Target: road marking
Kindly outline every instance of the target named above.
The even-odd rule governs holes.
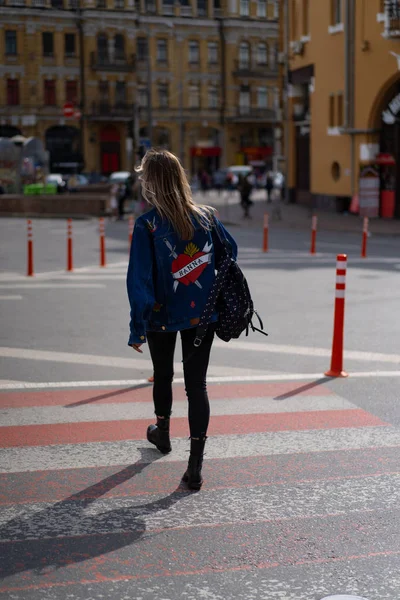
[[[245,341],[238,341],[232,340],[228,343],[216,339],[213,343],[214,347],[234,350],[262,352],[305,356],[314,357],[331,357],[331,350],[317,347],[309,347],[264,343],[257,343]],[[362,361],[375,362],[386,362],[400,365],[400,355],[361,351],[344,350],[344,358]]]
[[[69,353],[65,352],[45,351],[29,349],[0,347],[0,357],[28,360],[56,362],[59,363],[70,364],[91,365],[114,368],[120,368],[132,370],[137,369],[151,373],[153,369],[152,359],[129,358]],[[210,375],[219,376],[227,376],[234,371],[236,375],[250,376],[252,373],[259,374],[265,373],[265,370],[255,370],[248,368],[236,368],[228,367],[210,366],[209,371]],[[174,370],[177,373],[183,373],[183,363],[175,363]],[[127,348],[127,352],[134,354],[132,350]]]
[[[122,404],[114,403],[111,396],[107,404],[97,405],[96,403],[77,406],[69,405],[67,411],[65,406],[52,406],[24,408],[0,409],[0,433],[2,427],[17,427],[22,426],[67,423],[95,422],[152,419],[154,414],[154,407],[152,402],[126,402]],[[293,396],[282,401],[260,397],[212,399],[212,416],[225,415],[276,414],[296,412],[327,411],[343,411],[357,408],[354,404],[336,395],[326,396]],[[174,400],[173,411],[174,418],[181,417],[187,417],[187,401],[181,400]]]
[[[328,452],[355,449],[400,446],[400,428],[379,426],[377,427],[357,427],[315,430],[267,432],[248,434],[214,435],[208,438],[206,460],[236,457]],[[43,471],[62,469],[85,468],[118,465],[131,465],[137,462],[152,462],[154,458],[154,451],[145,440],[145,426],[142,440],[126,440],[114,442],[93,442],[70,445],[19,447],[1,449],[0,473]],[[158,458],[158,463],[180,461],[188,461],[188,443],[187,436],[173,439],[174,450],[171,454]]]
[[[0,300],[22,300],[23,298],[23,296],[19,295],[0,295]]]
[[[0,391],[13,390],[34,389],[38,390],[43,389],[74,388],[88,388],[138,386],[148,384],[148,379],[105,380],[76,381],[32,382],[2,383],[0,380]],[[294,374],[286,373],[262,375],[255,373],[251,375],[221,376],[211,376],[207,377],[208,383],[260,382],[309,381],[316,381],[324,378],[323,372],[318,373],[296,373]],[[350,375],[352,379],[357,378],[381,378],[400,377],[400,371],[370,371],[366,372],[352,372]],[[179,384],[184,384],[184,378],[174,378],[174,383]]]

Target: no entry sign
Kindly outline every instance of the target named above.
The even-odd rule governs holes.
[[[74,115],[74,108],[73,104],[68,102],[64,104],[63,111],[64,117],[73,117]]]

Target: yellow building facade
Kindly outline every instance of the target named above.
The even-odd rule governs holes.
[[[286,150],[288,181],[292,199],[299,202],[336,209],[340,211],[359,207],[362,214],[390,217],[400,213],[399,179],[400,159],[400,120],[400,58],[399,51],[400,29],[400,8],[396,0],[287,0],[287,15],[282,15],[281,30],[287,33],[289,82],[287,122],[288,144]]]
[[[169,148],[181,157],[185,167],[193,173],[202,168],[213,170],[224,165],[259,161],[271,165],[279,113],[278,64],[278,2],[274,0],[228,0],[222,5],[219,0],[185,0],[181,3],[157,0],[36,0],[0,0],[0,66],[3,84],[0,90],[0,136],[10,137],[16,134],[41,137],[49,153],[51,172],[86,171],[106,174],[118,170],[132,170],[139,153],[151,144]]]

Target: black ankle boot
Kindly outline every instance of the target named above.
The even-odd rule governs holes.
[[[170,418],[161,418],[157,417],[157,425],[150,425],[147,430],[147,439],[150,443],[154,444],[161,453],[166,454],[172,451],[169,432],[170,430]]]
[[[181,480],[188,484],[189,489],[196,490],[200,490],[203,482],[202,475],[202,466],[205,443],[207,438],[205,437],[201,439],[195,439],[191,438],[191,442],[190,455],[187,469]]]

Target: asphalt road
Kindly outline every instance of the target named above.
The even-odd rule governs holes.
[[[191,494],[178,485],[187,459],[187,423],[179,351],[177,355],[172,454],[162,458],[144,440],[146,425],[152,420],[151,389],[145,381],[152,371],[147,352],[140,356],[127,347],[129,312],[124,283],[128,253],[128,223],[107,223],[107,269],[99,268],[98,223],[94,220],[74,221],[74,274],[65,273],[65,222],[61,220],[34,220],[35,278],[26,278],[26,221],[17,219],[0,220],[0,336],[0,504],[0,598],[37,600],[120,598],[144,600],[213,599],[319,600],[331,594],[355,594],[371,600],[400,599],[399,555],[400,537],[398,513],[400,440],[399,384],[400,294],[400,256],[398,239],[370,238],[368,259],[360,259],[359,235],[329,232],[319,234],[317,256],[309,256],[309,232],[270,229],[270,252],[260,252],[262,232],[253,224],[230,229],[241,247],[239,258],[270,337],[255,335],[231,343],[215,342],[210,370],[211,423],[204,472],[206,481],[201,493]],[[336,253],[348,253],[344,365],[350,378],[330,380],[323,375],[329,366],[332,337]]]

